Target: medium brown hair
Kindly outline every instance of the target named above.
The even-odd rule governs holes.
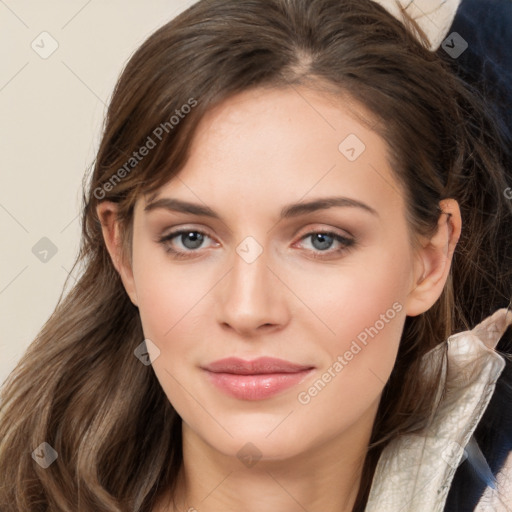
[[[376,117],[374,129],[388,143],[391,166],[405,191],[408,223],[414,234],[433,234],[440,214],[439,201],[444,198],[456,198],[462,211],[462,233],[454,255],[450,276],[439,300],[426,313],[406,319],[395,366],[382,395],[354,511],[364,510],[377,459],[384,445],[397,436],[424,428],[435,409],[436,377],[428,381],[418,379],[422,356],[452,333],[470,328],[510,300],[512,251],[506,235],[512,231],[511,205],[504,195],[507,185],[502,163],[499,135],[480,98],[452,73],[442,58],[429,50],[419,30],[410,19],[400,22],[371,0],[202,0],[152,34],[131,58],[118,81],[110,103],[93,172],[84,184],[83,227],[80,255],[81,277],[59,304],[2,387],[0,415],[0,508],[3,512],[26,511],[150,511],[159,496],[173,487],[182,462],[181,420],[164,393],[151,367],[143,365],[132,352],[144,340],[138,309],[131,303],[106,249],[96,208],[101,199],[118,202],[126,252],[130,252],[134,203],[141,194],[156,190],[178,173],[186,161],[191,140],[204,113],[222,101],[250,88],[307,85],[361,103]],[[123,173],[118,172],[161,123],[167,122],[192,99],[198,103],[172,127],[146,157]],[[58,451],[58,458],[47,470],[36,465],[30,453],[44,441]],[[498,347],[508,352],[510,339],[503,337]],[[111,187],[114,174],[123,176]]]

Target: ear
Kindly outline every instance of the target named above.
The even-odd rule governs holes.
[[[127,261],[123,249],[120,227],[118,219],[118,204],[108,201],[103,201],[97,207],[97,214],[101,224],[102,228],[103,237],[114,266],[120,276],[126,291],[132,302],[137,306],[137,297],[131,263]]]
[[[435,303],[442,293],[450,271],[453,254],[461,233],[461,217],[458,203],[453,199],[446,199],[439,202],[442,212],[439,218],[436,232],[432,238],[422,242],[422,247],[418,250],[417,259],[415,266],[413,287],[407,298],[406,307],[406,315],[411,316],[416,316],[426,311]]]

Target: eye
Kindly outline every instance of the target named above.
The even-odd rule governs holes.
[[[184,229],[167,234],[157,241],[163,245],[165,250],[176,258],[187,258],[200,247],[206,238],[210,238],[205,232],[191,229]],[[172,246],[171,241],[176,238],[181,242],[181,244],[186,250],[176,249]]]
[[[347,237],[331,231],[324,231],[321,230],[308,233],[301,238],[301,240],[305,240],[310,239],[313,247],[311,256],[316,259],[330,258],[333,256],[340,255],[345,252],[354,247],[356,243],[355,239]],[[338,249],[332,250],[328,250],[334,243],[338,243],[339,245]]]
[[[200,249],[206,239],[212,239],[209,235],[203,231],[191,229],[182,229],[170,233],[158,239],[158,242],[162,244],[166,252],[170,254],[175,258],[180,259],[189,258]],[[323,231],[319,230],[310,232],[303,236],[300,240],[305,240],[310,239],[313,246],[313,250],[308,250],[314,259],[331,258],[332,256],[340,255],[356,245],[355,239],[347,237],[331,231]],[[174,248],[172,241],[178,239],[184,249]],[[332,250],[328,250],[335,243],[339,244],[338,249]]]

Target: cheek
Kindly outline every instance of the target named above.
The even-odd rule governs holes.
[[[349,422],[363,413],[366,408],[378,398],[394,366],[405,319],[405,302],[408,291],[409,274],[411,270],[407,246],[394,245],[394,251],[380,251],[369,252],[349,269],[343,269],[331,283],[328,301],[321,293],[310,296],[312,309],[316,309],[324,322],[329,328],[322,331],[322,337],[318,336],[320,329],[316,327],[316,338],[327,353],[321,373],[311,387],[301,389],[303,394],[298,396],[299,402],[312,408],[319,417],[326,421],[325,411],[331,409],[328,404],[336,403],[339,408],[330,412],[334,424]],[[312,325],[303,321],[301,329],[308,330],[314,336]]]
[[[194,321],[194,316],[200,309],[200,301],[206,299],[205,295],[211,287],[203,276],[194,271],[190,264],[179,265],[157,244],[146,241],[141,241],[138,246],[134,244],[133,263],[133,269],[139,310],[144,331],[146,337],[165,343],[166,339],[170,339],[175,332],[183,330],[185,325]]]
[[[204,309],[212,311],[208,304],[208,292],[212,287],[205,275],[193,270],[191,265],[181,265],[173,262],[171,257],[162,249],[142,242],[133,253],[133,265],[137,294],[139,312],[145,338],[150,340],[158,347],[159,353],[157,358],[152,360],[152,366],[163,390],[174,407],[181,415],[188,416],[187,412],[193,404],[188,393],[183,391],[191,388],[190,380],[196,377],[195,372],[194,350],[197,346],[198,340],[204,338],[204,331],[207,326]]]
[[[333,310],[332,322],[334,334],[316,337],[327,354],[318,373],[312,381],[298,390],[297,401],[308,416],[312,431],[324,432],[322,435],[334,435],[341,430],[348,429],[357,423],[359,419],[370,413],[372,404],[376,405],[394,366],[405,319],[405,308],[387,289],[377,290],[375,286],[367,288],[368,295],[360,288],[346,304],[345,311],[336,318]]]
[[[389,327],[400,323],[400,319],[405,317],[405,304],[409,290],[410,277],[412,270],[411,255],[405,241],[393,243],[380,244],[371,249],[356,254],[334,271],[330,269],[324,274],[315,271],[316,286],[312,286],[312,279],[301,277],[298,282],[303,284],[298,291],[306,300],[308,307],[325,323],[324,333],[327,339],[325,346],[338,352],[345,347],[348,339],[358,338],[364,342],[366,329],[376,325],[380,336],[384,339],[389,331],[390,339],[400,338],[401,329],[394,330]]]

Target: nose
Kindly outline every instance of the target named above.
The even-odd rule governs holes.
[[[216,300],[217,320],[225,329],[230,328],[242,336],[247,337],[254,336],[262,333],[280,329],[288,322],[289,314],[286,302],[287,288],[269,260],[268,253],[265,249],[254,261],[246,259],[235,252],[232,267],[218,289]]]

